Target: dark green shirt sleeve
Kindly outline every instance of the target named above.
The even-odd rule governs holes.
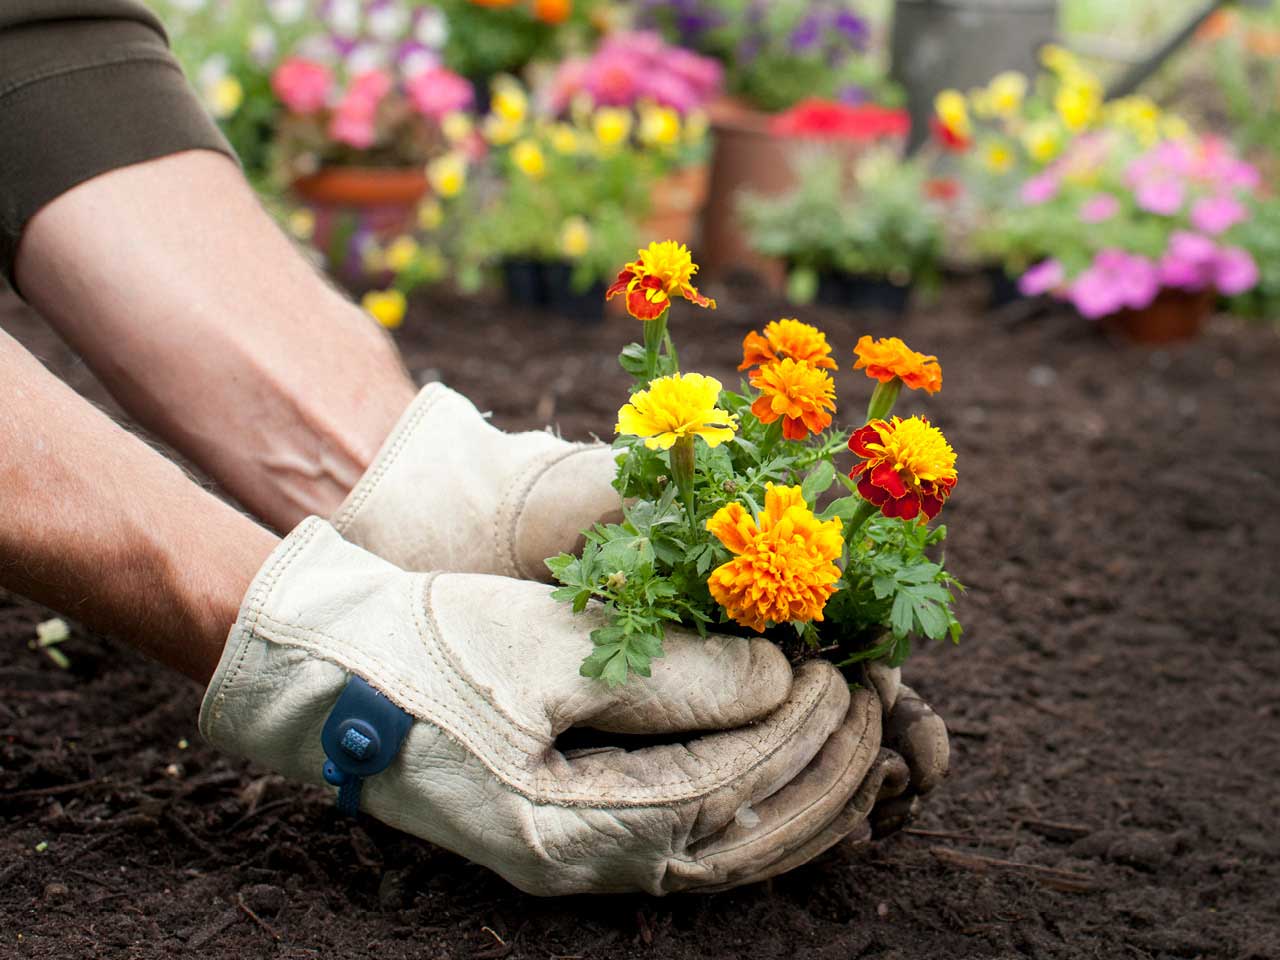
[[[164,30],[151,12],[137,0],[0,0],[0,272],[12,284],[14,262],[23,229],[35,213],[66,190],[110,170],[190,149],[209,149],[235,156],[189,86],[168,48]]]

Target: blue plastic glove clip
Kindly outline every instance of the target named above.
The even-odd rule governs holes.
[[[321,733],[322,746],[327,757],[322,772],[326,782],[339,787],[337,805],[341,813],[354,818],[358,813],[363,779],[376,774],[390,766],[413,722],[413,718],[360,677],[352,676],[328,716]]]

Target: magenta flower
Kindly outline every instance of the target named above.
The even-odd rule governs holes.
[[[1056,196],[1059,189],[1060,183],[1056,175],[1046,170],[1040,174],[1029,179],[1023,183],[1020,192],[1021,199],[1024,204],[1030,206],[1040,205],[1051,200]]]
[[[1248,218],[1248,210],[1235,198],[1227,193],[1215,196],[1202,198],[1193,205],[1190,216],[1191,223],[1198,230],[1204,233],[1216,236]]]
[[[325,106],[332,81],[332,74],[327,66],[310,60],[294,57],[283,61],[271,76],[271,86],[276,95],[290,112],[301,115],[311,114]]]
[[[1099,319],[1126,308],[1140,309],[1149,305],[1159,292],[1159,280],[1155,264],[1147,258],[1115,249],[1099,251],[1090,267],[1075,278],[1068,291],[1069,298],[1082,315],[1091,319]]]
[[[1213,281],[1214,268],[1218,258],[1218,249],[1211,239],[1200,234],[1180,230],[1172,233],[1167,247],[1159,262],[1157,270],[1161,286],[1193,292],[1204,289]]]
[[[1088,224],[1095,224],[1109,220],[1119,212],[1120,204],[1117,198],[1110,194],[1100,193],[1091,197],[1082,205],[1079,215],[1081,222]]]
[[[379,69],[372,69],[360,73],[353,78],[345,98],[346,102],[358,101],[370,108],[375,109],[379,103],[392,89],[393,81],[388,73]]]
[[[1259,282],[1259,269],[1251,254],[1241,247],[1225,247],[1219,251],[1214,270],[1214,284],[1223,295],[1233,296],[1246,292]]]
[[[1018,284],[1019,292],[1025,296],[1036,296],[1058,289],[1065,281],[1065,272],[1062,263],[1056,259],[1052,258],[1041,261],[1027,269],[1019,279]]]
[[[415,107],[423,116],[439,121],[448,114],[469,109],[474,101],[474,91],[470,82],[448,69],[439,67],[423,71],[406,81],[406,90]]]
[[[1157,176],[1146,180],[1139,184],[1134,191],[1135,201],[1141,209],[1158,215],[1173,216],[1181,210],[1185,199],[1185,193],[1182,183],[1169,178]]]

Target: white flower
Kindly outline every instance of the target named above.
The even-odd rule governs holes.
[[[423,72],[440,66],[440,57],[428,50],[420,48],[415,48],[402,59],[400,66],[402,76],[406,78],[412,78]]]
[[[425,7],[419,11],[414,33],[417,41],[427,47],[433,49],[442,49],[446,42],[448,37],[448,22],[443,12],[438,7]]]
[[[377,45],[369,44],[358,44],[346,58],[346,65],[349,75],[354,76],[385,66],[387,59],[386,51]]]
[[[326,19],[333,32],[339,36],[346,38],[352,38],[359,34],[361,26],[361,12],[359,0],[330,0]]]
[[[275,22],[283,24],[291,24],[301,19],[306,12],[307,0],[268,0],[268,9]]]
[[[277,43],[274,31],[265,24],[255,24],[250,30],[247,39],[247,46],[251,59],[260,67],[267,67],[274,58],[277,50]]]
[[[196,79],[196,86],[202,89],[208,89],[214,86],[226,76],[229,68],[229,62],[226,56],[220,53],[212,55],[205,60],[197,70]]]
[[[388,42],[403,38],[408,30],[410,16],[408,11],[400,2],[393,2],[374,9],[367,15],[367,23],[370,34],[377,39]]]

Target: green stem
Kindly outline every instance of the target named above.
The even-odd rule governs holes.
[[[653,320],[645,321],[643,325],[644,335],[644,345],[646,357],[646,376],[650,381],[657,376],[660,350],[667,337],[667,315],[668,311],[664,310],[662,314]]]
[[[848,559],[851,545],[855,542],[861,529],[872,516],[880,509],[865,499],[859,503],[844,532],[844,549],[843,554],[844,568],[848,570]]]
[[[687,513],[691,529],[696,532],[697,527],[694,498],[695,438],[691,436],[679,438],[670,450],[670,461],[672,473]]]
[[[780,417],[768,425],[761,445],[763,449],[761,460],[767,462],[777,445],[782,439],[783,422],[781,417]]]
[[[867,422],[887,419],[895,404],[902,386],[902,380],[896,376],[887,383],[878,383],[872,394],[867,411]]]

